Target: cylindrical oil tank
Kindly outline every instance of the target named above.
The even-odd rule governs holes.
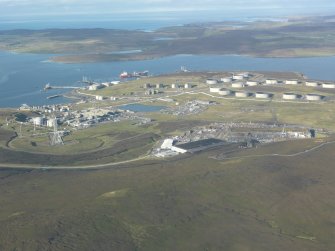
[[[156,84],[156,88],[158,89],[163,88],[163,84]]]
[[[144,89],[148,89],[151,88],[151,85],[148,83],[144,84],[143,87]]]
[[[291,93],[284,93],[283,95],[283,99],[286,100],[297,100],[300,96],[299,94]]]
[[[211,79],[207,79],[206,82],[209,86],[210,85],[218,84],[218,80],[210,78]]]
[[[248,72],[245,72],[238,74],[241,75],[245,78],[249,78],[250,77],[250,73]]]
[[[323,96],[318,94],[308,94],[304,97],[306,97],[306,100],[311,101],[318,101],[322,100]]]
[[[269,85],[278,84],[278,80],[274,79],[266,79],[265,83]]]
[[[211,87],[210,90],[211,93],[219,93],[219,92],[221,89],[221,87]]]
[[[50,127],[54,127],[54,124],[57,123],[57,119],[53,118],[49,118],[47,121],[47,126]]]
[[[298,83],[298,80],[285,80],[285,84],[290,85],[298,85],[299,81]]]
[[[173,84],[172,83],[171,88],[175,89],[178,88],[178,84]]]
[[[232,81],[232,77],[223,77],[222,79],[221,77],[221,82],[226,83],[230,83]]]
[[[268,93],[260,92],[256,92],[255,95],[256,98],[262,99],[266,99],[271,98],[272,94]]]
[[[323,83],[322,86],[322,88],[330,89],[334,89],[335,87],[335,83]]]
[[[305,84],[306,86],[311,87],[318,87],[319,85],[319,83],[315,81],[306,81]]]
[[[246,85],[242,82],[234,82],[236,83],[232,83],[232,88],[242,88]]]
[[[250,94],[250,93],[243,91],[238,91],[236,92],[235,93],[236,98],[237,97],[244,98],[248,97]]]
[[[244,78],[245,77],[241,74],[237,74],[233,76],[233,80],[243,80]]]
[[[230,95],[232,93],[231,90],[226,89],[222,88],[218,93],[220,94],[218,95],[226,96]]]
[[[44,121],[43,117],[34,117],[32,120],[34,125],[38,126],[42,126],[43,124],[43,119]]]
[[[184,85],[185,90],[186,89],[192,88],[191,87],[191,85],[187,83]]]
[[[256,81],[247,81],[246,84],[248,86],[257,86],[259,83]]]

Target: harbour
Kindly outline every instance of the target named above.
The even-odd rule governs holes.
[[[150,60],[123,62],[114,62],[75,64],[45,63],[44,61],[52,56],[47,54],[38,55],[36,54],[16,54],[4,52],[0,52],[0,56],[4,59],[0,62],[0,107],[18,107],[24,103],[31,105],[45,105],[71,102],[71,100],[62,96],[55,99],[45,99],[49,96],[54,95],[62,95],[74,89],[86,86],[87,84],[80,81],[84,75],[97,82],[109,82],[119,80],[120,73],[126,69],[130,72],[135,72],[140,69],[146,69],[153,75],[172,73],[179,71],[181,65],[185,66],[190,71],[220,70],[271,71],[276,68],[279,71],[293,71],[300,72],[312,79],[331,80],[335,80],[335,57],[291,58],[257,58],[241,56],[205,56],[183,55]],[[55,83],[48,92],[41,92],[48,82]]]

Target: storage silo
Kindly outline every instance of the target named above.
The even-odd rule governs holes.
[[[254,81],[247,81],[246,84],[248,86],[257,86],[259,83],[260,82]]]
[[[271,85],[278,84],[278,80],[274,79],[266,79],[265,82],[266,84]]]
[[[261,99],[268,99],[272,97],[272,94],[263,92],[256,92],[255,95],[256,98]]]
[[[213,85],[218,84],[218,80],[211,78],[210,78],[206,80],[206,84],[211,85]]]
[[[323,83],[322,86],[322,88],[329,89],[335,89],[335,83]]]
[[[47,123],[47,127],[54,127],[55,123],[58,123],[58,120],[55,118],[48,118]]]
[[[236,83],[232,83],[232,88],[241,88],[245,87],[245,84],[242,82],[234,82]]]
[[[213,93],[219,93],[219,92],[221,89],[221,87],[210,87],[210,92]]]
[[[221,82],[225,83],[229,83],[232,82],[232,77],[223,77],[222,79],[221,77]]]
[[[244,78],[243,74],[235,74],[237,75],[233,75],[233,80],[243,80]]]
[[[299,81],[298,83],[298,80],[285,80],[285,84],[288,85],[298,85]]]
[[[306,100],[311,101],[321,101],[323,98],[323,96],[318,94],[308,94],[305,96]]]
[[[235,91],[235,96],[241,98],[245,98],[249,97],[250,93],[249,92],[241,91],[237,91],[236,93]]]
[[[282,98],[285,100],[295,100],[299,99],[300,95],[299,94],[291,93],[284,93]]]
[[[219,95],[226,96],[230,95],[232,93],[231,90],[222,88],[223,89],[220,89],[219,93],[218,91]]]
[[[311,87],[318,87],[319,85],[319,83],[315,81],[306,81],[305,84],[306,86]]]
[[[43,121],[44,121],[43,117],[35,117],[33,118],[32,119],[33,125],[38,126],[42,126],[43,125]]]

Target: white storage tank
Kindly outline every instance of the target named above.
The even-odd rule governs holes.
[[[225,83],[229,83],[232,82],[232,77],[223,77],[222,79],[221,77],[221,82]]]
[[[175,89],[179,88],[179,85],[174,83],[174,84],[171,85],[171,88]]]
[[[334,89],[335,87],[335,83],[323,83],[322,86],[322,88],[330,89]]]
[[[241,88],[245,87],[245,84],[242,82],[235,82],[237,83],[232,83],[232,88]]]
[[[210,78],[206,80],[206,83],[209,85],[213,85],[218,84],[218,80]]]
[[[47,127],[54,127],[54,124],[57,123],[58,125],[58,120],[55,118],[49,118],[47,121]]]
[[[100,84],[92,84],[94,85],[90,85],[88,89],[88,90],[92,91],[95,91],[102,88],[104,86]]]
[[[32,121],[35,126],[42,126],[43,125],[43,121],[44,121],[43,117],[34,117],[33,119],[32,117]]]
[[[151,88],[151,84],[147,83],[143,85],[144,90],[145,89],[147,89]]]
[[[237,74],[233,76],[233,80],[243,80],[244,79],[244,75],[242,74]]]
[[[236,93],[235,91],[235,96],[241,98],[245,98],[249,97],[250,93],[243,91],[237,91]]]
[[[191,87],[191,85],[187,83],[184,85],[185,90],[186,89],[192,88]]]
[[[304,97],[306,97],[306,100],[311,101],[321,101],[323,98],[323,96],[318,94],[308,94]]]
[[[96,100],[102,101],[104,98],[103,96],[97,95],[96,94],[96,98],[95,96]]]
[[[210,92],[213,93],[219,93],[219,92],[221,89],[221,87],[210,87]]]
[[[286,80],[285,83],[287,85],[298,85],[299,81],[298,83],[298,80]]]
[[[266,79],[265,83],[269,85],[278,84],[278,80],[274,79]]]
[[[272,94],[268,93],[260,92],[256,92],[255,95],[256,98],[261,99],[267,99],[271,98]]]
[[[218,93],[220,94],[218,95],[226,96],[230,95],[232,93],[231,90],[226,89],[222,88]]]
[[[306,86],[311,87],[318,87],[319,85],[319,83],[315,81],[306,81],[305,84]]]
[[[163,84],[156,84],[156,89],[158,89],[163,88]]]
[[[247,81],[246,84],[248,86],[257,86],[259,83],[260,82],[254,81]]]
[[[283,99],[286,100],[295,100],[299,99],[300,95],[299,94],[291,93],[284,93],[283,95]]]

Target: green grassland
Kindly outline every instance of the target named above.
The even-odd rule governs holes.
[[[261,250],[333,250],[335,246],[333,238],[335,204],[332,195],[334,191],[334,168],[329,163],[334,163],[334,145],[329,145],[317,151],[297,157],[265,157],[241,158],[247,154],[266,154],[270,150],[291,153],[305,149],[316,143],[308,141],[285,142],[234,153],[239,158],[232,160],[216,160],[208,157],[220,154],[225,150],[220,148],[196,155],[187,156],[166,161],[147,161],[124,165],[108,169],[79,171],[52,170],[1,170],[0,188],[3,192],[0,196],[1,207],[0,216],[0,246],[1,250],[182,250],[225,250],[230,251]]]
[[[71,63],[134,60],[143,60],[181,54],[194,54],[198,55],[207,54],[223,55],[230,54],[248,55],[260,57],[296,57],[329,56],[335,54],[334,40],[335,36],[334,22],[332,17],[321,17],[319,18],[310,18],[292,19],[286,22],[267,22],[261,21],[250,23],[233,23],[225,22],[221,23],[193,24],[175,27],[169,27],[156,30],[152,32],[102,29],[61,29],[0,31],[0,50],[13,51],[20,53],[38,53],[61,54],[50,59],[57,62]],[[134,53],[118,53],[123,51],[134,51]]]

